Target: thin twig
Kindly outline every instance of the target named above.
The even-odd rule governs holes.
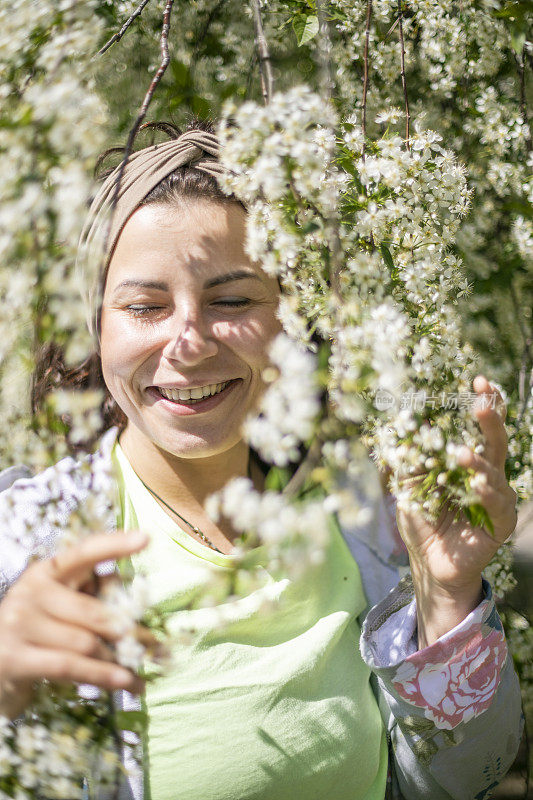
[[[317,46],[321,83],[322,94],[327,103],[331,103],[334,84],[332,75],[331,54],[331,43],[328,24],[323,11],[322,0],[316,0],[316,9],[319,26]],[[343,261],[343,252],[339,234],[338,219],[334,217],[326,220],[326,233],[328,240],[329,250],[328,255],[329,279],[332,290],[338,301],[342,302],[339,276]]]
[[[519,398],[520,404],[516,424],[518,428],[522,421],[528,401],[528,391],[526,391],[526,376],[529,369],[530,373],[529,385],[533,385],[533,368],[532,337],[529,335],[524,323],[521,307],[513,284],[511,282],[510,287],[510,294],[518,324],[523,339],[524,345],[521,361],[521,366],[519,376]]]
[[[410,150],[410,115],[408,95],[405,72],[405,51],[403,29],[403,21],[402,0],[398,0],[398,12],[399,34],[401,50],[401,74],[402,84],[405,102],[406,118],[406,145],[408,150]]]
[[[334,87],[334,83],[332,74],[331,55],[331,43],[328,24],[325,17],[321,0],[316,0],[316,10],[319,30],[317,43],[318,45],[318,57],[320,72],[320,78],[321,88],[323,96],[327,101],[331,101]]]
[[[283,495],[287,497],[295,497],[303,486],[307,478],[316,466],[321,462],[322,454],[322,446],[325,440],[318,434],[313,440],[309,449],[304,459],[301,463],[292,477],[283,490]]]
[[[130,131],[127,142],[123,158],[115,184],[109,219],[105,238],[104,251],[106,253],[114,214],[118,200],[121,184],[125,169],[132,151],[134,139],[143,121],[156,88],[160,81],[169,63],[170,59],[168,48],[168,36],[170,28],[170,18],[174,0],[166,0],[165,8],[163,18],[163,23],[160,40],[161,56],[161,60],[160,65],[152,81],[146,94],[134,124]]]
[[[526,329],[524,324],[522,312],[514,286],[511,282],[510,287],[510,294],[514,306],[518,324],[523,338],[528,358],[533,364],[533,354],[530,348],[531,344],[531,338]]]
[[[399,22],[399,18],[396,18],[396,19],[389,29],[385,35],[382,41],[386,41],[389,36],[390,36],[397,26]]]
[[[362,132],[363,136],[362,153],[362,160],[365,161],[366,138],[367,120],[366,122],[367,101],[367,97],[369,78],[369,39],[372,11],[372,0],[368,0],[367,5],[366,25],[365,32],[364,63],[363,89],[362,106]]]
[[[248,71],[246,84],[245,95],[245,101],[249,98],[252,86],[253,76],[256,63],[258,58],[257,51],[254,47],[250,60],[250,65]]]
[[[525,52],[525,45],[522,50],[521,59],[513,52],[519,75],[520,83],[520,110],[525,125],[527,129],[526,140],[526,146],[528,154],[533,148],[533,144],[527,106],[525,78],[526,73],[525,68],[525,60],[526,50]]]
[[[261,14],[260,4],[259,0],[252,0],[254,20],[255,40],[258,55],[262,92],[265,104],[269,103],[273,93],[273,87],[274,83],[271,62],[268,45],[264,32]]]
[[[139,6],[132,14],[117,33],[114,34],[102,48],[98,51],[97,56],[103,55],[113,44],[120,40],[126,31],[137,17],[140,16],[143,10],[150,0],[143,0]]]

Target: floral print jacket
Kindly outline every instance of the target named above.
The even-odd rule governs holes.
[[[394,500],[389,496],[376,498],[374,519],[364,532],[340,528],[360,570],[368,604],[360,619],[362,630],[360,645],[362,656],[372,672],[372,683],[388,734],[390,759],[387,798],[398,800],[485,800],[514,761],[520,742],[523,725],[519,685],[488,582],[483,582],[485,598],[461,623],[429,647],[417,650],[416,608],[407,555],[396,528]],[[115,427],[105,432],[95,453],[76,460],[68,457],[33,477],[25,467],[12,467],[0,473],[0,598],[23,570],[32,552],[51,552],[70,514],[106,481],[111,471],[111,451],[119,430]],[[142,775],[131,766],[131,778],[121,787],[121,799],[142,799]],[[125,692],[117,694],[117,705],[129,709],[137,708],[138,700]],[[117,525],[110,514],[106,527],[111,531]]]

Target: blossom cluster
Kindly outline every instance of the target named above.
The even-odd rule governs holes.
[[[3,176],[3,200],[0,215],[0,255],[4,266],[0,286],[3,313],[0,328],[1,375],[0,408],[4,424],[0,433],[0,454],[9,463],[24,463],[34,469],[41,469],[65,453],[44,424],[39,437],[31,434],[27,425],[29,410],[28,384],[36,348],[49,338],[53,329],[64,339],[67,358],[74,359],[87,354],[88,338],[73,265],[80,228],[91,189],[90,173],[95,148],[102,146],[107,118],[104,104],[95,91],[95,78],[89,62],[102,35],[103,25],[95,13],[97,0],[80,3],[70,0],[36,3],[21,0],[13,6],[0,8],[0,75],[2,102],[0,117],[0,166]]]
[[[36,704],[39,709],[39,714],[13,725],[8,719],[0,717],[0,792],[2,797],[20,800],[31,800],[36,797],[48,797],[60,800],[82,800],[85,794],[84,780],[88,775],[97,774],[101,788],[115,786],[117,773],[122,771],[120,756],[115,744],[112,731],[102,727],[105,709],[101,701],[92,701],[83,705],[70,695],[62,697],[59,712],[57,697],[53,696],[47,684],[41,688]],[[99,729],[99,736],[93,735]]]
[[[212,520],[219,521],[222,516],[231,521],[236,530],[245,535],[240,544],[235,550],[235,555],[242,558],[242,564],[246,568],[249,545],[261,546],[264,554],[263,562],[269,574],[295,578],[310,565],[321,560],[330,535],[327,507],[323,497],[297,502],[280,492],[268,490],[262,493],[254,489],[252,481],[246,478],[237,478],[228,482],[223,489],[207,498],[205,508]],[[249,592],[251,587],[249,580],[247,586]]]
[[[453,305],[460,294],[468,291],[459,260],[448,251],[471,199],[462,168],[435,132],[416,128],[408,149],[399,137],[385,135],[364,149],[361,130],[353,113],[339,126],[335,113],[305,87],[297,87],[290,93],[274,95],[267,111],[249,102],[237,109],[232,103],[226,106],[221,125],[222,157],[229,169],[224,185],[250,207],[247,250],[282,278],[290,294],[298,296],[300,314],[311,320],[322,336],[331,340],[327,386],[337,419],[364,426],[377,459],[392,470],[395,489],[406,470],[431,469],[434,492],[423,499],[422,509],[435,518],[442,504],[442,490],[466,507],[474,501],[465,474],[455,483],[451,476],[458,474],[454,453],[462,442],[481,449],[480,435],[466,409],[450,414],[426,408],[417,416],[411,408],[379,417],[364,393],[381,388],[396,393],[422,385],[432,391],[453,387],[466,391],[472,376],[471,350],[459,340],[459,321]],[[294,186],[295,142],[312,142],[315,161],[322,171],[323,183]],[[335,228],[340,252],[339,293],[331,291],[331,276],[325,272],[336,268],[330,253],[332,224]],[[282,447],[269,459],[276,463],[285,463]],[[265,149],[269,157],[268,188],[265,188]],[[282,425],[297,425],[297,412]]]
[[[30,707],[13,723],[0,718],[0,796],[26,798],[83,798],[83,779],[96,774],[99,785],[114,787],[123,771],[117,738],[131,723],[127,713],[122,715],[120,727],[111,711],[112,701],[106,693],[87,685],[57,686],[44,681],[39,683]],[[94,533],[114,529],[118,499],[117,488],[108,463],[86,454],[80,461],[68,457],[30,481],[22,480],[13,485],[3,498],[0,525],[12,534],[5,547],[3,557],[7,563],[20,557],[20,551],[32,553],[34,558],[43,559],[68,548]],[[131,575],[123,568],[118,575],[111,575],[112,564],[106,562],[98,565],[95,571],[98,596],[108,608],[118,638],[112,645],[116,662],[141,674],[148,669],[154,674],[162,669],[167,658],[166,648],[145,638],[139,639],[139,627],[164,636],[166,628],[154,608],[147,581],[141,574]],[[72,502],[80,494],[85,498],[81,503]]]
[[[244,422],[243,435],[250,445],[268,462],[282,467],[299,459],[300,455],[298,445],[309,441],[315,430],[315,421],[320,408],[315,373],[315,360],[312,355],[284,333],[280,333],[269,347],[269,360],[271,365],[264,372],[263,379],[273,377],[272,385],[263,394],[260,401],[259,411],[250,415]]]

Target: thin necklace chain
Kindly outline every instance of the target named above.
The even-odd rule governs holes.
[[[204,541],[210,548],[219,553],[223,554],[221,550],[215,546],[213,542],[196,526],[191,523],[187,520],[174,509],[162,498],[143,481],[137,473],[135,473],[143,485],[148,491],[186,524],[188,525],[190,529]],[[250,459],[249,457],[248,464],[248,477],[251,478]]]

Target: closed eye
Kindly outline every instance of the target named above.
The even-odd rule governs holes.
[[[214,300],[215,304],[230,306],[239,306],[248,305],[250,302],[250,300],[245,298],[234,298],[236,299],[231,299],[219,300],[215,301]]]
[[[152,312],[164,309],[163,307],[157,306],[130,305],[124,309],[134,316],[140,317],[145,316]],[[246,298],[230,298],[213,301],[215,305],[220,305],[232,307],[239,307],[249,305],[251,301]]]
[[[125,310],[129,312],[135,316],[142,316],[147,314],[152,311],[160,310],[164,307],[148,306],[136,306],[130,305],[132,306],[127,306]]]

